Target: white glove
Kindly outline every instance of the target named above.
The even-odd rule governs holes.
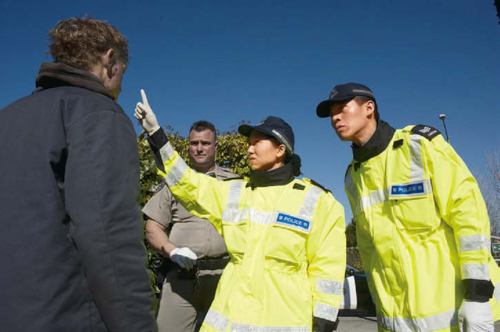
[[[184,248],[177,248],[173,250],[170,254],[170,257],[172,261],[176,263],[182,268],[189,270],[195,266],[197,258],[197,255],[187,247],[182,247]]]
[[[494,332],[494,322],[491,307],[489,302],[475,302],[464,300],[458,312],[459,326],[461,332]]]
[[[150,136],[160,128],[156,116],[150,106],[147,99],[145,91],[141,88],[142,103],[138,102],[136,106],[134,115],[139,121],[139,122],[147,132]]]

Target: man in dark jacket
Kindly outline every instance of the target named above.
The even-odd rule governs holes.
[[[128,59],[128,42],[121,33],[106,22],[88,18],[71,18],[60,22],[49,32],[51,41],[50,50],[55,62],[42,64],[36,82],[36,92],[0,110],[0,212],[2,227],[0,233],[0,329],[7,332],[30,331],[71,332],[110,331],[150,332],[156,330],[152,308],[153,297],[146,268],[146,254],[141,239],[141,216],[137,205],[139,176],[139,163],[135,132],[130,120],[116,101],[121,90],[121,83]]]

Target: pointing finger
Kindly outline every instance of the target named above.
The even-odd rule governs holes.
[[[147,97],[145,92],[144,89],[141,89],[141,92],[142,100],[145,105],[149,105]]]

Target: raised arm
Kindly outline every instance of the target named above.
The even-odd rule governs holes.
[[[142,102],[138,103],[135,112],[135,116],[140,122],[149,135],[148,141],[153,151],[158,169],[158,173],[164,180],[175,197],[190,213],[203,219],[209,220],[222,235],[222,227],[223,211],[226,207],[229,190],[229,184],[223,181],[219,181],[209,176],[195,172],[190,168],[173,148],[168,139],[164,131],[159,126],[155,115],[150,107],[144,90],[141,90]]]

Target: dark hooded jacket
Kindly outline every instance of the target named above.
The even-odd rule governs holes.
[[[137,203],[139,188],[139,163],[136,138],[132,123],[96,76],[84,70],[61,63],[43,63],[36,81],[37,89],[34,93],[11,104],[0,111],[0,258],[0,330],[7,332],[35,331],[39,332],[154,331],[155,325],[152,309],[153,298],[146,267],[146,252],[141,240],[142,223]]]

